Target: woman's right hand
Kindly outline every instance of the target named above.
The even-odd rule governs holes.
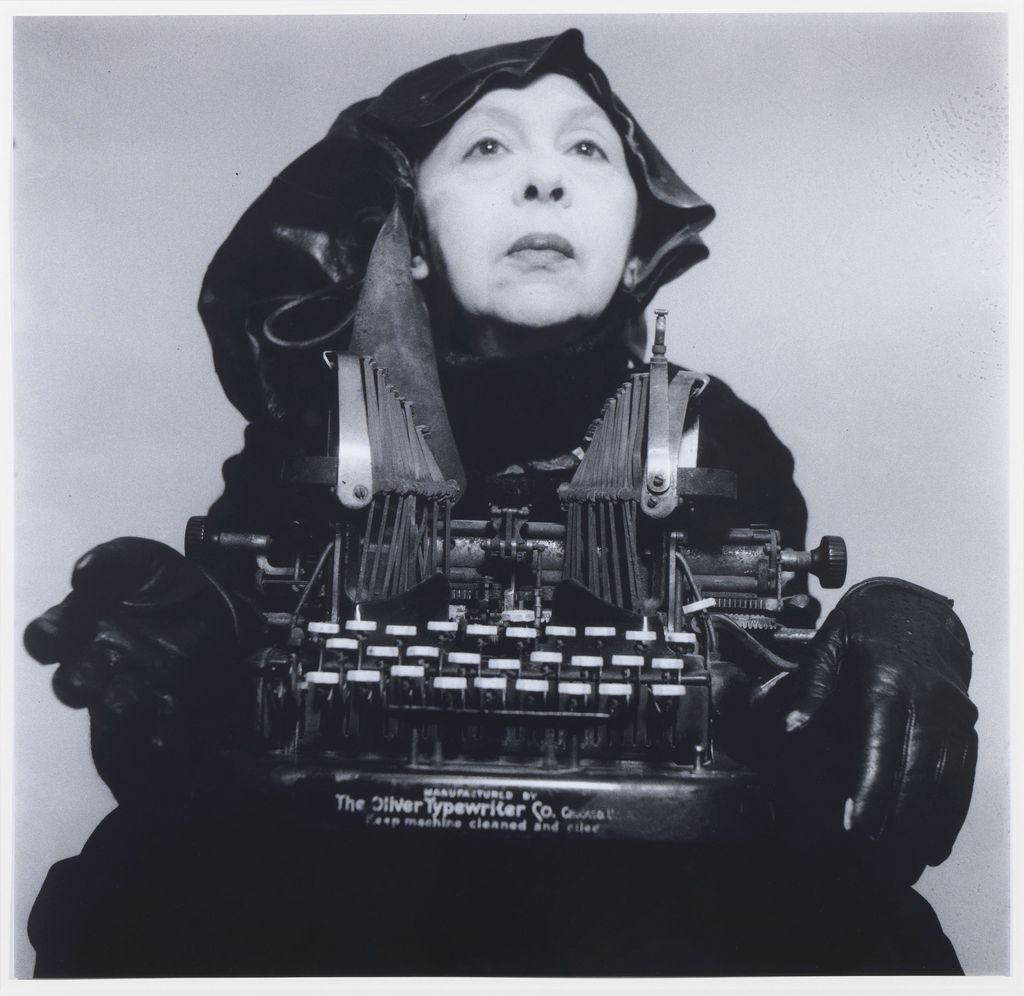
[[[132,797],[162,795],[184,788],[202,757],[236,737],[244,695],[241,666],[243,631],[239,605],[204,570],[161,542],[125,536],[94,547],[74,565],[70,595],[27,625],[23,640],[30,655],[43,664],[60,663],[53,677],[54,692],[65,705],[90,710],[92,754],[98,771],[120,803]]]

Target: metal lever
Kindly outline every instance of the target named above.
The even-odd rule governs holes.
[[[647,434],[646,468],[641,506],[644,512],[652,518],[666,518],[678,507],[677,474],[683,431],[689,400],[696,386],[698,395],[709,380],[705,375],[688,371],[679,371],[669,383],[665,342],[667,309],[656,309],[655,339],[650,365]]]
[[[644,511],[657,518],[665,516],[675,507],[676,499],[673,486],[675,476],[670,447],[668,375],[665,340],[667,311],[659,308],[656,313],[655,340],[650,364],[646,462],[644,488]]]
[[[339,500],[346,508],[361,509],[369,505],[373,494],[372,461],[363,377],[363,357],[346,353],[325,354],[325,360],[336,369],[338,389],[338,459],[336,491]]]

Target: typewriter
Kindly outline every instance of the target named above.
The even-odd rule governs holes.
[[[591,427],[575,473],[559,489],[563,521],[535,521],[528,505],[493,506],[488,519],[454,518],[459,485],[442,474],[412,405],[398,395],[374,359],[336,352],[324,355],[337,377],[337,403],[322,454],[290,469],[291,485],[328,494],[327,513],[282,536],[215,531],[199,516],[187,524],[186,554],[208,563],[225,551],[250,551],[256,564],[258,597],[271,639],[249,662],[256,755],[244,769],[265,800],[350,828],[488,835],[696,841],[748,835],[770,824],[772,811],[755,774],[716,745],[716,692],[731,667],[718,642],[724,631],[770,674],[793,668],[784,648],[810,639],[814,630],[782,624],[786,603],[800,602],[808,573],[827,589],[843,586],[847,554],[841,537],[827,536],[813,552],[785,549],[772,526],[721,527],[721,508],[736,498],[734,473],[696,466],[700,419],[694,400],[707,381],[699,374],[670,371],[665,355],[665,312],[658,312],[651,367],[622,386]]]

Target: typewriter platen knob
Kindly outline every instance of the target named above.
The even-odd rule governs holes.
[[[184,552],[186,557],[193,560],[197,559],[203,550],[206,541],[207,523],[207,516],[192,516],[187,521],[184,539]]]
[[[809,572],[818,577],[822,588],[833,589],[842,587],[846,580],[848,562],[847,549],[844,539],[838,536],[823,536],[817,548],[811,551]]]
[[[188,519],[186,527],[184,545],[185,555],[190,559],[201,559],[214,547],[233,550],[264,551],[270,548],[273,543],[272,537],[264,534],[223,532],[209,529],[207,516],[193,516]]]

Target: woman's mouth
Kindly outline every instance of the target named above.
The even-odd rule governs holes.
[[[575,258],[574,246],[562,236],[552,233],[530,233],[516,240],[508,249],[507,255],[519,261],[532,265],[548,265]]]

